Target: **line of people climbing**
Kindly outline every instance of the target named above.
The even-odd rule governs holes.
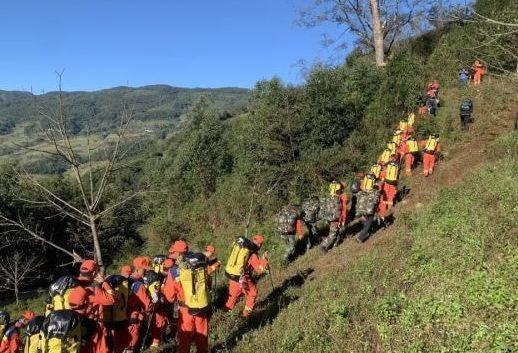
[[[426,177],[432,174],[435,168],[437,157],[441,150],[438,134],[430,134],[426,140],[417,141],[414,135],[415,113],[410,113],[406,120],[401,120],[390,141],[367,173],[357,173],[350,186],[351,202],[347,201],[346,182],[333,180],[329,186],[329,195],[321,199],[313,198],[304,202],[300,205],[290,205],[277,213],[275,217],[276,226],[285,244],[284,263],[287,264],[293,260],[296,254],[316,244],[320,244],[322,250],[327,251],[340,243],[347,230],[347,225],[357,219],[363,224],[362,228],[356,235],[357,242],[363,243],[369,236],[375,220],[379,226],[386,226],[386,218],[396,201],[398,193],[398,181],[403,168],[406,176],[410,176],[417,160],[422,158],[423,174]],[[436,84],[437,90],[440,85]]]
[[[158,348],[165,340],[176,341],[179,353],[189,353],[193,343],[198,353],[209,353],[209,321],[212,314],[216,274],[222,263],[218,260],[214,246],[208,245],[200,252],[193,251],[184,240],[176,240],[170,247],[167,255],[158,255],[152,258],[138,255],[130,265],[122,266],[119,274],[104,276],[94,260],[84,260],[81,264],[78,276],[62,276],[50,285],[48,302],[42,315],[27,309],[12,323],[7,312],[0,310],[0,353],[49,353],[139,353],[144,349]],[[294,258],[299,244],[307,250],[318,243],[325,252],[340,243],[348,227],[357,219],[361,224],[361,228],[355,238],[360,244],[369,238],[373,225],[386,226],[387,217],[398,197],[398,183],[404,167],[405,176],[410,176],[418,159],[422,159],[423,174],[426,178],[433,173],[441,147],[438,134],[432,134],[419,142],[414,135],[415,113],[410,113],[406,119],[400,121],[391,139],[367,173],[357,173],[350,186],[351,200],[347,201],[346,182],[333,180],[329,186],[329,195],[322,199],[314,197],[299,205],[291,205],[275,215],[277,229],[286,245],[284,259],[287,264]],[[241,236],[235,239],[225,266],[225,273],[228,279],[228,293],[222,310],[232,311],[243,295],[245,300],[242,316],[247,317],[253,312],[258,295],[257,283],[262,276],[269,274],[268,251],[260,253],[266,238],[259,234],[249,238]],[[474,104],[461,102],[461,125],[463,129],[471,117]],[[437,98],[440,84],[435,81],[428,86]]]

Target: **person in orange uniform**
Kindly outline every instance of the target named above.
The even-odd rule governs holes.
[[[485,70],[484,66],[481,61],[478,58],[474,63],[472,67],[473,71],[473,82],[474,86],[476,86],[480,85],[482,78],[485,74]]]
[[[133,261],[133,273],[129,276],[132,281],[131,288],[132,296],[130,296],[128,304],[128,309],[130,313],[130,321],[128,327],[129,340],[127,343],[126,351],[133,351],[138,345],[143,337],[143,328],[152,308],[152,301],[149,293],[143,282],[143,277],[146,271],[150,268],[151,262],[148,257],[138,256]]]
[[[97,263],[92,260],[84,260],[80,268],[79,285],[72,290],[69,297],[69,302],[72,309],[96,323],[95,329],[92,338],[87,344],[82,351],[86,353],[107,353],[111,351],[108,341],[108,330],[102,322],[103,306],[109,306],[114,304],[116,300],[115,293],[108,283],[104,281],[104,278],[100,272]]]
[[[252,252],[249,257],[245,268],[244,273],[238,281],[230,279],[229,282],[229,289],[228,298],[225,304],[226,311],[231,311],[235,306],[240,297],[243,295],[245,296],[245,306],[242,313],[244,317],[249,317],[253,309],[258,295],[257,282],[257,277],[264,274],[268,266],[268,253],[265,251],[261,258],[259,257],[258,253],[264,242],[264,235],[254,235],[252,241],[257,248],[257,251]]]
[[[35,316],[34,312],[30,310],[25,310],[17,321],[6,329],[3,335],[0,339],[0,353],[19,353],[22,349],[21,335],[20,330],[24,328]]]
[[[405,175],[410,176],[416,157],[416,152],[417,154],[419,149],[417,141],[411,136],[402,141],[401,152],[402,152],[405,164]]]
[[[436,161],[437,155],[441,150],[441,146],[439,142],[439,135],[435,134],[431,134],[427,140],[420,141],[420,146],[423,150],[423,175],[427,177],[433,173]]]
[[[383,176],[382,183],[380,190],[382,191],[382,200],[379,205],[379,211],[380,217],[384,220],[388,210],[393,207],[394,201],[397,194],[397,185],[399,173],[399,165],[397,156],[393,156],[390,161],[386,166],[383,172]]]
[[[169,257],[175,261],[169,272],[163,287],[163,291],[165,298],[169,303],[173,303],[177,302],[179,304],[178,313],[178,353],[189,353],[192,342],[194,341],[196,345],[197,353],[209,353],[208,335],[210,312],[203,310],[196,312],[191,311],[185,304],[185,295],[181,284],[179,280],[179,265],[182,261],[182,257],[188,250],[188,246],[186,242],[181,240],[174,242],[169,251]]]

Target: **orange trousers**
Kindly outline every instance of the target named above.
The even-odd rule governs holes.
[[[435,154],[431,153],[426,153],[426,151],[423,155],[423,173],[426,177],[427,176],[433,173],[436,159]]]
[[[241,283],[237,281],[233,280],[229,280],[229,289],[228,298],[225,306],[227,310],[232,310],[235,306],[238,300],[242,295],[246,295],[245,304],[245,308],[243,312],[243,316],[248,316],[253,309],[258,294],[257,285],[251,280],[245,277]]]
[[[406,176],[410,176],[411,174],[412,168],[415,160],[415,156],[411,153],[407,153],[405,156],[405,172]]]
[[[158,307],[153,316],[151,326],[151,335],[152,341],[151,346],[155,346],[159,345],[162,341],[163,336],[166,327],[168,323],[167,313],[164,308]]]
[[[112,353],[121,353],[128,347],[131,340],[128,330],[128,325],[126,321],[120,325],[117,325],[108,329],[110,337],[109,340],[111,341],[112,349]]]
[[[139,323],[129,324],[128,327],[128,332],[127,347],[130,349],[134,349],[138,344],[140,340],[141,329],[143,325],[141,324],[143,323],[137,322]]]
[[[383,190],[384,196],[383,201],[385,201],[387,205],[387,209],[390,209],[392,206],[397,193],[397,186],[385,182],[383,186]]]
[[[189,313],[188,308],[183,306],[179,308],[178,315],[179,324],[178,335],[178,353],[189,353],[191,346],[194,340],[197,353],[209,353],[209,344],[208,340],[209,328],[208,326],[209,322],[209,318],[204,316],[192,315]]]

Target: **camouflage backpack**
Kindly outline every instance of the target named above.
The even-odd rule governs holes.
[[[305,201],[302,205],[303,216],[303,220],[307,223],[314,223],[317,221],[319,212],[320,210],[320,201],[317,199],[312,199]]]
[[[325,220],[329,222],[333,222],[339,220],[341,213],[341,202],[339,196],[333,196],[323,199],[320,205],[320,217]]]
[[[356,216],[369,216],[374,214],[376,206],[377,206],[380,194],[378,190],[371,190],[367,191],[360,191],[358,194],[358,198],[356,212]]]
[[[282,235],[286,235],[295,234],[296,226],[296,222],[300,215],[300,207],[296,205],[292,205],[282,210],[276,214],[274,219],[277,229]]]

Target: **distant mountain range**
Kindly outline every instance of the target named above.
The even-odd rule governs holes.
[[[88,124],[91,130],[98,131],[110,129],[116,126],[118,121],[117,117],[124,106],[128,106],[135,114],[135,120],[145,121],[158,120],[172,123],[176,120],[194,103],[202,96],[210,97],[218,111],[222,113],[226,112],[233,114],[240,112],[245,106],[248,100],[249,90],[241,88],[218,88],[214,89],[202,88],[183,88],[164,85],[152,85],[135,88],[129,87],[118,87],[90,92],[77,91],[71,92],[63,92],[64,100],[68,112],[75,125],[81,130]],[[58,92],[51,92],[39,95],[34,95],[30,92],[12,91],[0,91],[0,134],[9,134],[17,124],[36,121],[40,118],[38,112],[41,106],[49,107],[53,109],[57,108],[57,98]]]

